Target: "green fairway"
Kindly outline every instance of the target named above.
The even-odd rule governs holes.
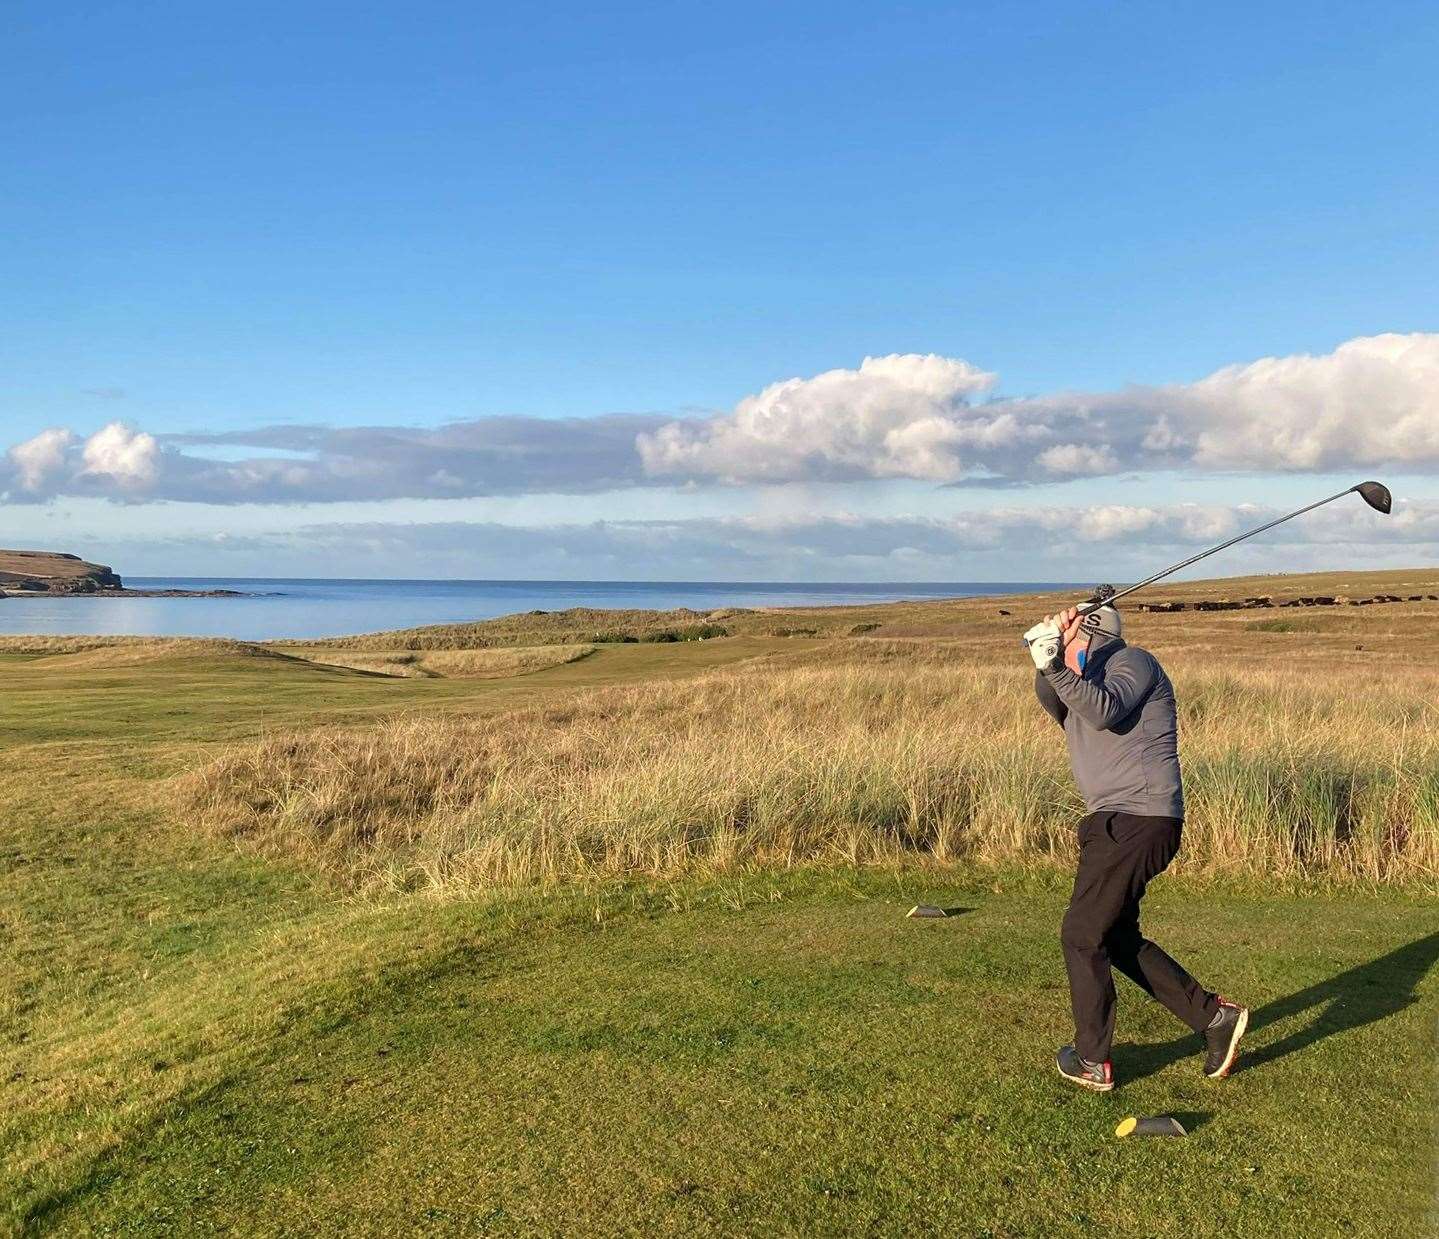
[[[105,1137],[107,1152],[49,1163],[16,1189],[14,1218],[67,1229],[277,1233],[566,1233],[905,1232],[922,1225],[959,1233],[1222,1233],[1226,1216],[1245,1234],[1415,1233],[1429,1193],[1428,1123],[1439,914],[1416,899],[1162,891],[1151,912],[1152,929],[1206,977],[1218,977],[1257,1009],[1245,1070],[1217,1085],[1200,1077],[1196,1039],[1130,990],[1123,997],[1116,1094],[1079,1095],[1055,1077],[1048,1058],[1066,1026],[1066,999],[1054,936],[1064,891],[1016,876],[976,886],[877,876],[737,880],[718,887],[414,909],[303,906],[234,872],[251,905],[131,942],[133,972],[69,998],[76,1045],[46,1037],[16,1058],[31,1071],[5,1088],[30,1114],[10,1135],[62,1150]],[[1194,1132],[1187,1142],[1115,1142],[1112,1129],[1125,1114],[1176,1113]],[[919,895],[968,911],[939,922],[906,921],[902,911]]]
[[[1079,1094],[1056,1077],[1051,1055],[1071,1031],[1056,931],[1067,892],[1063,875],[916,866],[894,872],[832,869],[573,887],[473,899],[351,898],[287,862],[262,860],[195,832],[175,812],[165,781],[226,741],[309,721],[349,722],[417,708],[489,713],[547,693],[699,671],[813,643],[759,639],[613,648],[575,663],[504,681],[395,680],[288,659],[216,657],[85,668],[4,655],[0,854],[0,1225],[17,1234],[619,1234],[1420,1235],[1433,1197],[1434,1028],[1439,1009],[1439,910],[1421,889],[1159,881],[1146,907],[1148,929],[1208,983],[1255,1008],[1241,1069],[1224,1083],[1201,1078],[1197,1039],[1131,988],[1122,990],[1115,1094]],[[1123,1116],[1176,1113],[1192,1130],[1188,1140],[1115,1140]],[[957,909],[947,920],[905,920],[903,911],[920,900]]]

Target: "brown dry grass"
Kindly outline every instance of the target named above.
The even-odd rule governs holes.
[[[508,678],[574,662],[593,653],[594,645],[559,645],[528,647],[504,647],[489,649],[459,649],[367,651],[319,646],[305,649],[302,655],[311,662],[406,678],[446,678],[491,679]]]
[[[318,866],[350,885],[455,890],[621,874],[663,875],[764,865],[890,863],[907,858],[1050,864],[1070,858],[1076,803],[1059,731],[1037,709],[1025,667],[956,645],[860,640],[838,643],[797,659],[779,657],[686,682],[608,689],[487,719],[402,717],[364,730],[330,728],[279,736],[232,750],[182,782],[184,803],[209,830]],[[1432,882],[1439,869],[1439,671],[1373,667],[1361,699],[1349,677],[1295,674],[1279,665],[1238,664],[1221,670],[1207,657],[1168,659],[1180,693],[1188,805],[1184,869],[1208,873]]]
[[[92,650],[157,644],[161,638],[96,636],[38,635],[0,635],[0,654],[34,655],[69,654]]]
[[[288,656],[269,646],[223,638],[77,637],[64,636],[0,636],[0,653],[39,655],[39,665],[56,669],[72,669],[129,666],[146,662],[211,655],[257,658],[283,658]]]

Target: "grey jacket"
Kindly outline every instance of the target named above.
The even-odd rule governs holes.
[[[1082,677],[1065,666],[1036,674],[1036,692],[1043,707],[1064,727],[1074,777],[1089,811],[1116,810],[1142,815],[1183,818],[1184,809],[1177,745],[1176,701],[1172,684],[1157,660],[1146,650],[1128,646],[1117,637],[1093,641]]]

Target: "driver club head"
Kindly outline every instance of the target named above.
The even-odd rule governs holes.
[[[1370,480],[1356,485],[1353,490],[1361,495],[1369,506],[1383,514],[1390,514],[1392,510],[1392,497],[1388,488],[1382,483]]]

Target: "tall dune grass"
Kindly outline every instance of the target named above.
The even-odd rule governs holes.
[[[464,889],[626,874],[664,875],[762,865],[895,863],[918,857],[944,862],[1056,864],[1072,858],[1074,820],[1082,811],[1069,778],[1061,731],[1037,708],[1026,672],[924,644],[852,642],[818,660],[777,660],[692,680],[604,690],[494,718],[399,718],[365,729],[302,731],[234,749],[182,781],[184,802],[207,828],[271,853],[298,857],[357,887]],[[1224,672],[1181,663],[1171,668],[1180,692],[1188,812],[1181,866],[1191,872],[1397,881],[1432,880],[1439,872],[1439,723],[1434,678],[1387,677],[1358,699],[1353,684],[1277,669]]]

